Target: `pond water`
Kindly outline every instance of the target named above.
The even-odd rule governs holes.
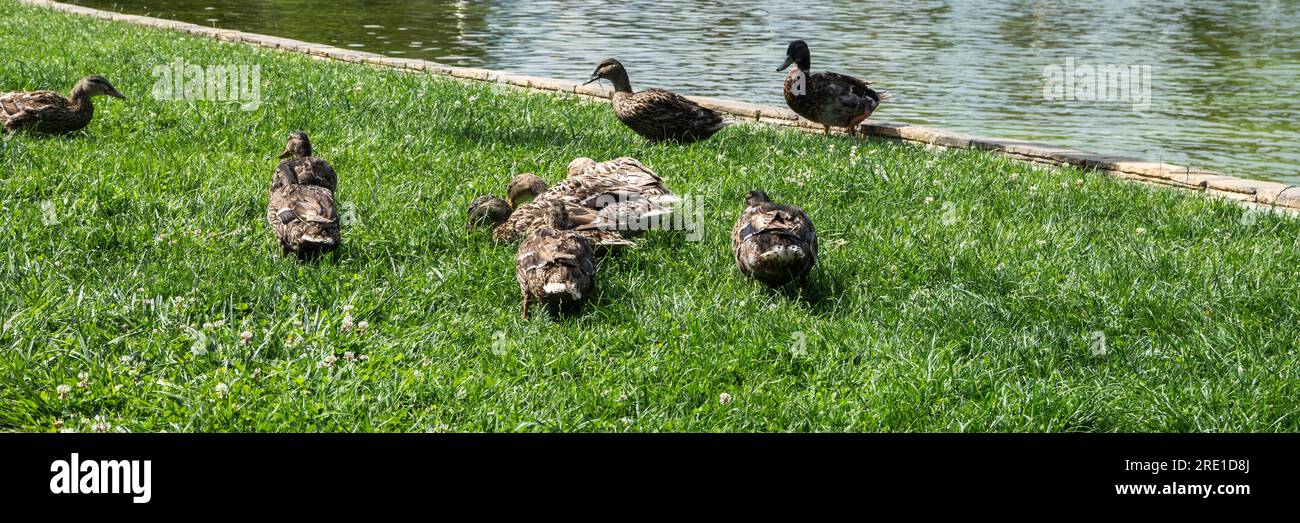
[[[813,70],[832,70],[869,79],[896,98],[875,113],[878,120],[938,126],[968,133],[1032,140],[1211,169],[1239,176],[1300,182],[1300,14],[1300,3],[1289,0],[1238,1],[1006,0],[978,1],[907,0],[794,3],[759,0],[598,2],[594,1],[298,0],[78,0],[78,4],[465,66],[499,69],[583,81],[602,58],[617,57],[628,67],[634,88],[661,87],[681,92],[783,106],[780,66],[787,43],[797,38],[810,42]]]

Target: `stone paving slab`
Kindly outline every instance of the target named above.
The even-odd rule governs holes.
[[[1163,163],[1102,154],[1021,140],[978,136],[925,126],[867,120],[858,128],[862,134],[910,141],[948,148],[989,150],[1021,161],[1062,166],[1073,166],[1129,180],[1199,191],[1213,196],[1300,211],[1300,186],[1228,176],[1219,173]],[[424,60],[395,57],[278,37],[210,27],[164,19],[106,11],[47,0],[18,0],[24,3],[91,17],[183,32],[229,42],[250,44],[323,58],[414,71],[420,71],[474,81],[500,83],[533,90],[573,93],[585,97],[609,99],[613,94],[611,89],[597,84],[582,85],[575,81],[524,75],[486,69],[455,67]],[[687,97],[736,120],[797,128],[813,132],[823,132],[821,126],[803,119],[789,109],[709,97]],[[845,130],[833,129],[837,134]]]

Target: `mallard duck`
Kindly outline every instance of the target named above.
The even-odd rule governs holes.
[[[279,164],[276,171],[284,171],[284,177],[277,175],[277,180],[293,180],[293,183],[320,186],[334,192],[337,188],[337,177],[335,172],[325,160],[312,155],[313,151],[311,143],[306,133],[299,131],[292,131],[286,145],[279,158],[288,158]]]
[[[59,134],[73,132],[84,128],[93,118],[92,97],[104,95],[125,99],[103,76],[92,75],[81,79],[73,88],[68,98],[51,91],[21,92],[0,93],[0,122],[8,133],[26,129],[46,134]]]
[[[598,163],[588,158],[577,158],[570,163],[566,180],[559,182],[552,190],[557,194],[567,196],[566,203],[576,203],[584,208],[596,211],[597,221],[577,224],[578,231],[593,229],[616,230],[625,235],[633,234],[653,227],[660,222],[654,218],[672,213],[672,205],[680,201],[664,184],[662,179],[655,172],[631,157],[621,157]]]
[[[569,203],[566,210],[570,222],[576,224],[590,224],[600,221],[600,217],[596,211],[583,207],[573,192],[578,187],[568,180],[561,181],[557,186],[558,190],[548,187],[544,180],[531,173],[515,176],[510,183],[507,190],[511,201],[523,203],[514,207],[507,219],[493,230],[493,239],[499,242],[512,242],[526,236],[535,229],[547,223],[549,213],[551,209],[550,203],[556,201]],[[578,231],[603,252],[615,248],[635,245],[616,232],[603,230],[590,229]]]
[[[486,195],[475,198],[471,203],[467,212],[469,218],[466,230],[472,230],[480,225],[494,228],[505,222],[512,213],[512,207],[508,202],[496,196]]]
[[[592,76],[584,85],[603,79],[609,79],[616,89],[611,101],[617,118],[638,134],[653,142],[665,140],[684,143],[707,139],[726,125],[722,117],[716,112],[672,92],[660,89],[649,89],[633,93],[625,67],[615,59],[607,59],[599,64]]]
[[[310,144],[303,132],[293,132],[285,150],[296,158],[281,162],[277,168],[269,190],[267,220],[281,247],[283,255],[295,254],[302,260],[312,259],[337,248],[340,242],[340,221],[334,200],[335,174],[323,160],[311,156]]]
[[[508,201],[512,207],[518,207],[531,201],[548,190],[548,185],[543,179],[531,172],[515,176],[508,185],[507,190]]]
[[[871,83],[854,77],[831,72],[810,72],[810,54],[807,44],[801,40],[797,40],[788,45],[785,62],[777,71],[783,71],[792,64],[798,65],[787,76],[784,83],[784,97],[789,107],[799,115],[824,127],[824,131],[828,134],[831,126],[848,128],[851,135],[856,133],[857,126],[871,115],[882,100],[890,99],[888,93],[875,91],[870,87]]]
[[[521,290],[523,304],[522,317],[527,320],[531,303],[536,303],[561,310],[571,310],[587,300],[594,288],[596,271],[593,246],[586,237],[569,229],[568,215],[564,203],[557,201],[536,202],[546,207],[542,225],[529,233],[519,246],[516,257],[516,279]]]
[[[800,207],[772,203],[764,192],[755,190],[749,192],[746,199],[746,207],[733,228],[732,235],[732,248],[737,267],[745,275],[759,280],[771,286],[779,286],[796,279],[801,288],[807,288],[809,272],[816,262],[818,242],[812,221]]]

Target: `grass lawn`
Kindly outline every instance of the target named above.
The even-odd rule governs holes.
[[[173,431],[1293,431],[1299,429],[1300,222],[1173,190],[1143,186],[1076,170],[1034,167],[977,151],[940,152],[901,142],[830,137],[749,125],[731,127],[709,141],[687,146],[649,145],[618,123],[607,104],[309,58],[61,14],[0,0],[0,90],[67,89],[84,74],[103,73],[131,100],[99,99],[91,126],[69,137],[13,136],[0,148],[0,430]],[[597,294],[577,316],[520,318],[513,248],[463,231],[465,205],[477,194],[501,193],[512,174],[531,171],[556,181],[574,156],[603,158],[634,155],[704,206],[703,240],[688,242],[680,232],[656,231],[640,238],[641,247],[599,262]],[[281,257],[265,222],[266,189],[288,130],[304,129],[341,176],[338,198],[356,210],[339,255],[312,266]],[[753,187],[810,212],[821,236],[822,254],[809,294],[771,291],[740,276],[730,256],[729,230]],[[262,107],[247,113],[231,102],[153,100],[153,67],[179,59],[198,65],[260,65]],[[346,308],[365,331],[341,329]]]

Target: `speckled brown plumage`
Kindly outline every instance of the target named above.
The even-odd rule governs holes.
[[[531,305],[535,303],[563,311],[575,309],[589,298],[595,286],[596,271],[593,247],[588,239],[574,231],[570,230],[565,207],[560,203],[554,202],[547,207],[547,213],[540,218],[543,223],[537,228],[531,231],[520,244],[516,256],[516,280],[521,290],[523,305],[522,317],[528,318]]]
[[[802,287],[806,287],[809,272],[816,262],[818,245],[817,237],[811,219],[799,206],[773,204],[762,191],[751,191],[747,196],[745,209],[733,227],[732,236],[732,250],[737,267],[744,274],[772,286],[779,286],[794,280]]]
[[[311,145],[305,133],[293,132],[281,157],[290,156],[294,158],[279,163],[268,193],[267,221],[285,256],[292,253],[305,261],[338,248],[340,241],[340,221],[334,198],[337,181],[335,173],[324,160],[311,156]]]
[[[633,93],[625,67],[616,60],[608,59],[599,64],[588,83],[604,78],[614,83],[615,92],[612,98],[612,103],[615,114],[619,120],[638,134],[651,141],[668,141],[687,143],[709,138],[726,125],[721,115],[673,92],[661,89],[648,89]]]
[[[804,41],[794,41],[788,47],[786,62],[778,71],[785,69],[793,63],[797,65],[785,78],[783,93],[788,106],[795,112],[806,119],[822,125],[828,133],[830,127],[844,127],[855,134],[857,126],[874,112],[881,101],[888,98],[888,93],[879,93],[871,88],[869,82],[849,76],[831,72],[810,72],[810,54]],[[803,78],[802,94],[799,87],[800,78]]]
[[[0,93],[0,123],[7,132],[27,130],[45,134],[60,134],[72,132],[82,129],[92,120],[94,111],[91,99],[96,96],[105,95],[125,99],[107,80],[100,76],[87,76],[76,84],[68,97],[49,91]]]

